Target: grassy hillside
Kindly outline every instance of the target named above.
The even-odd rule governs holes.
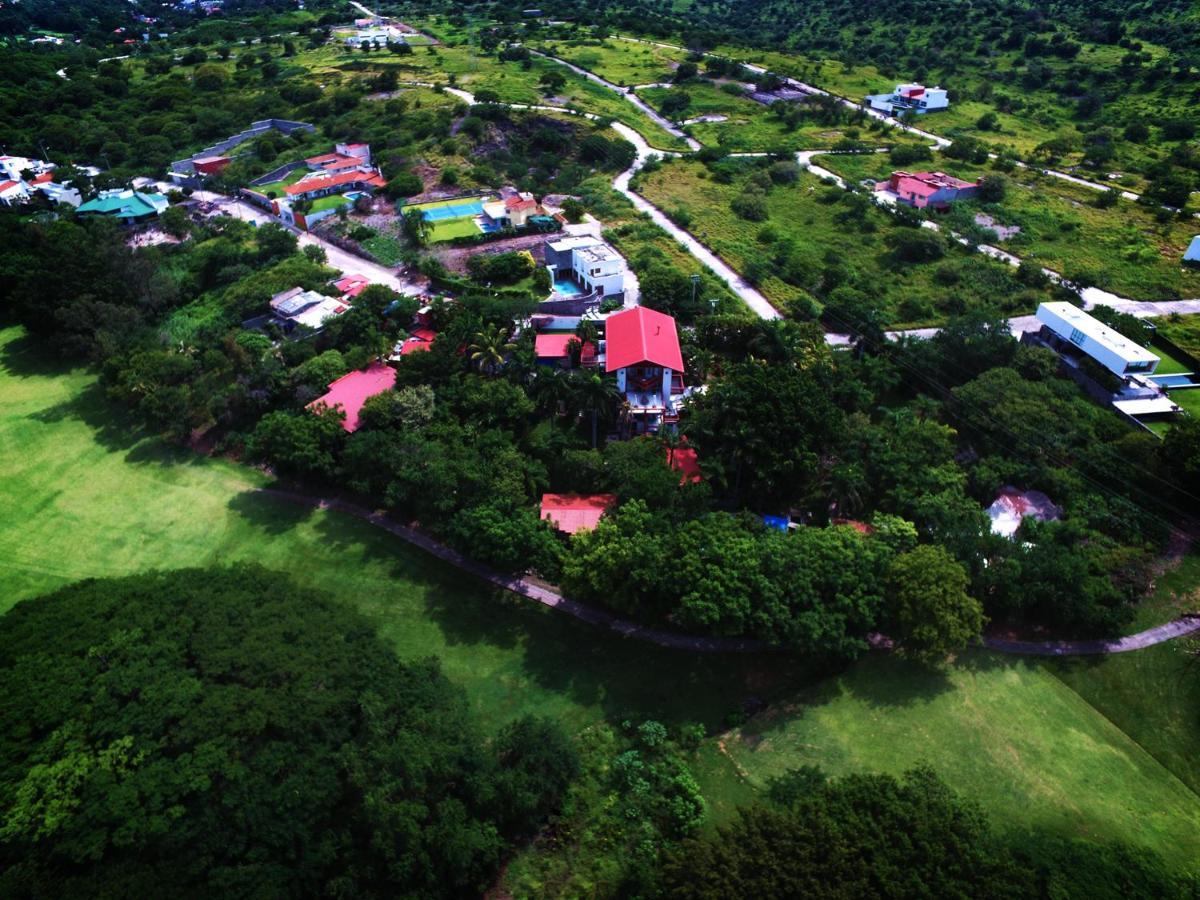
[[[1003,827],[1044,827],[1123,840],[1157,849],[1174,862],[1188,863],[1200,852],[1200,799],[1121,731],[1118,713],[1136,705],[1084,670],[1078,675],[1110,709],[1102,716],[1044,669],[978,653],[940,677],[914,671],[887,657],[865,661],[839,678],[803,688],[794,660],[697,657],[635,645],[500,592],[491,591],[364,523],[335,513],[312,512],[255,495],[266,478],[252,469],[173,451],[117,418],[90,374],[49,361],[32,342],[11,328],[0,335],[0,591],[4,607],[77,578],[250,559],[289,573],[363,610],[403,657],[439,656],[448,675],[466,688],[472,705],[490,727],[527,711],[551,715],[577,730],[602,719],[657,717],[673,725],[700,720],[715,734],[752,699],[772,703],[765,713],[737,731],[706,741],[695,764],[715,821],[755,794],[769,775],[801,763],[816,763],[834,772],[861,769],[895,771],[919,759],[929,760],[953,786],[976,797]],[[1193,734],[1185,730],[1171,738],[1179,765],[1188,759]]]

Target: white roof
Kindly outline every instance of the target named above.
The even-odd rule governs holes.
[[[604,243],[600,239],[589,235],[579,235],[565,238],[549,243],[550,248],[558,252],[573,250],[596,245],[601,245]]]
[[[1114,401],[1112,405],[1122,412],[1132,416],[1171,413],[1176,412],[1179,408],[1167,395],[1153,398],[1124,400]]]
[[[1161,359],[1157,355],[1106,325],[1072,304],[1061,301],[1053,301],[1040,304],[1037,313],[1037,319],[1058,332],[1060,325],[1056,318],[1064,321],[1072,328],[1079,331],[1088,339],[1104,347],[1127,362],[1152,362]],[[1061,334],[1063,338],[1069,339],[1069,334]]]

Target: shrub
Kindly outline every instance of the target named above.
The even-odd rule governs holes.
[[[730,206],[733,212],[741,218],[750,221],[765,221],[768,217],[768,210],[765,195],[757,191],[748,191],[731,200]]]

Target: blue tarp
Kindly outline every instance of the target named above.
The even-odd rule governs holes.
[[[788,531],[790,519],[786,517],[772,516],[762,516],[763,522],[767,527],[782,531]]]

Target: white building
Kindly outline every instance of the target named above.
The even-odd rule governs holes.
[[[1063,341],[1072,345],[1110,371],[1119,376],[1139,374],[1146,375],[1153,373],[1161,359],[1139,344],[1109,327],[1077,307],[1067,302],[1046,302],[1039,306],[1036,316],[1042,325]]]
[[[949,104],[947,91],[939,87],[928,88],[918,83],[897,84],[894,90],[891,94],[868,95],[865,100],[872,109],[892,115],[911,110],[919,114],[948,108]]]
[[[299,287],[295,287],[274,296],[270,302],[271,309],[277,321],[286,329],[299,325],[318,331],[325,321],[342,314],[350,308],[350,304],[341,297],[330,297],[315,291],[306,291]]]
[[[391,26],[360,29],[345,38],[345,43],[348,47],[359,48],[364,44],[368,44],[382,48],[391,43],[406,43],[405,34],[398,29]]]
[[[625,261],[617,251],[598,238],[591,236],[577,236],[564,238],[546,243],[546,264],[552,271],[552,277],[557,281],[569,272],[578,285],[589,293],[599,288],[605,297],[624,294],[626,267]]]

